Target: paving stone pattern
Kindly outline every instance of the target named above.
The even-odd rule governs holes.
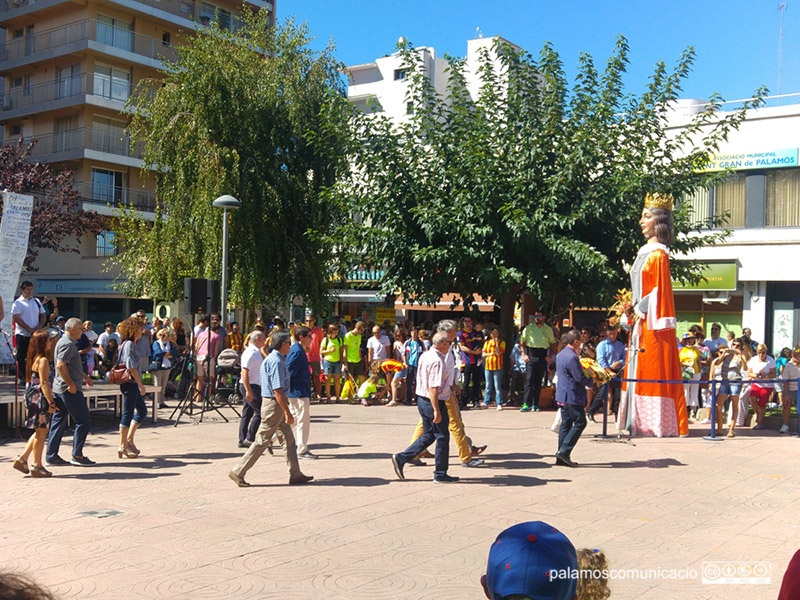
[[[701,439],[706,430],[694,425],[689,439],[637,439],[630,443],[591,440],[601,425],[590,424],[572,456],[582,468],[554,467],[556,437],[549,429],[554,412],[465,411],[466,428],[476,444],[488,444],[485,467],[462,468],[452,445],[450,474],[462,477],[460,484],[433,485],[431,467],[406,467],[407,481],[396,480],[389,455],[406,448],[418,417],[416,409],[312,404],[311,448],[321,459],[300,464],[316,480],[307,486],[289,486],[282,450],[263,457],[246,477],[253,487],[240,490],[226,475],[243,452],[236,447],[237,423],[208,417],[202,424],[144,424],[137,435],[140,459],[116,459],[117,435],[110,420],[95,423],[85,453],[99,464],[94,468],[56,467],[52,479],[30,479],[11,469],[11,462],[23,446],[15,434],[0,440],[0,568],[28,573],[62,598],[134,600],[146,598],[183,599],[397,599],[434,600],[484,598],[479,582],[491,542],[502,529],[524,520],[543,520],[564,531],[577,547],[603,548],[614,569],[691,569],[698,574],[694,580],[632,578],[612,580],[612,597],[650,600],[724,598],[775,598],[787,563],[798,547],[800,440],[770,431],[742,431],[735,439],[712,443]],[[770,585],[707,585],[700,582],[704,562],[765,561],[771,564]],[[68,457],[71,438],[65,436],[63,456]]]

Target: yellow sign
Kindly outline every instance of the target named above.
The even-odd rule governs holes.
[[[376,307],[376,323],[380,325],[384,323],[387,319],[393,327],[396,323],[396,315],[394,307]]]

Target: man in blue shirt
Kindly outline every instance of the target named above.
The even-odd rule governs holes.
[[[593,385],[593,381],[585,375],[581,366],[578,354],[581,344],[581,336],[580,331],[573,329],[566,334],[567,345],[556,357],[556,373],[558,379],[555,398],[557,403],[561,408],[562,423],[559,432],[559,447],[556,456],[556,464],[571,467],[578,467],[577,463],[571,461],[571,453],[587,423],[584,409],[586,402],[586,394],[585,389]]]
[[[288,398],[291,412],[295,421],[295,437],[298,442],[297,452],[300,459],[314,459],[319,458],[308,449],[308,443],[310,428],[310,404],[311,380],[309,362],[306,354],[310,349],[312,339],[310,329],[302,325],[295,330],[295,337],[296,341],[292,346],[286,359],[286,364],[290,377],[290,381]]]
[[[600,342],[596,347],[597,361],[599,365],[618,374],[624,365],[626,350],[625,345],[617,340],[619,330],[618,326],[609,326],[607,332],[607,338]],[[610,390],[612,396],[611,407],[611,413],[617,414],[621,391],[621,382],[615,381],[602,384],[594,398],[587,414],[588,419],[595,422],[594,415],[602,408]]]
[[[244,455],[228,476],[240,487],[250,487],[244,478],[247,472],[269,446],[272,436],[276,434],[284,449],[289,473],[289,484],[302,484],[311,481],[314,477],[305,475],[300,470],[297,455],[297,449],[291,426],[294,421],[286,395],[290,389],[290,376],[286,364],[286,359],[291,347],[291,337],[289,331],[283,330],[272,334],[271,352],[263,362],[261,369],[261,385],[262,401],[261,416],[262,420],[254,443],[250,445]]]

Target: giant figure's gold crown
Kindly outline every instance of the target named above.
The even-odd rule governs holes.
[[[647,193],[644,205],[647,208],[658,208],[671,211],[673,210],[673,196],[669,194],[653,193]]]

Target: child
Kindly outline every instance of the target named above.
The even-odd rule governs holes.
[[[607,578],[608,566],[607,560],[603,552],[597,549],[579,549],[577,553],[578,570],[579,574],[576,597],[580,600],[605,600],[611,596]]]
[[[366,381],[359,387],[357,395],[363,406],[369,406],[377,401],[383,393],[385,386],[378,387],[378,374],[374,372],[371,372]]]

